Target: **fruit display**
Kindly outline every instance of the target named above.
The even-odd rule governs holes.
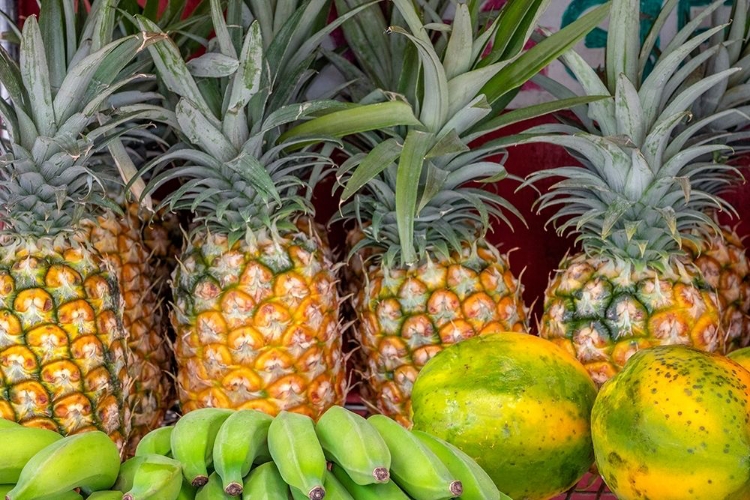
[[[622,371],[602,387],[592,412],[592,433],[597,466],[608,486],[621,500],[656,498],[661,500],[704,499],[750,499],[750,479],[748,475],[747,458],[750,454],[750,373],[719,354],[710,354],[682,346],[658,346],[635,353]]]
[[[44,0],[16,26],[0,15],[0,147],[0,500],[561,500],[578,500],[577,489],[586,482],[623,500],[750,500],[750,267],[740,228],[747,203],[729,204],[727,193],[741,184],[750,128],[750,0],[712,0],[687,12],[679,0],[648,9],[641,0],[596,1],[555,33],[538,26],[554,0],[90,0]],[[540,298],[532,287],[548,275],[534,259],[523,271],[511,249],[535,244],[509,234],[516,222],[538,226],[522,196],[532,187],[537,210],[556,209],[549,223],[575,240]],[[599,71],[574,48],[597,38],[608,29],[603,68]],[[556,148],[562,166],[526,159],[515,145]],[[569,90],[544,69],[558,58],[578,84]],[[530,93],[549,95],[529,106]]]
[[[286,500],[288,496],[309,500],[336,499],[366,500],[377,497],[387,499],[441,500],[459,496],[469,500],[498,500],[507,499],[475,461],[448,443],[422,432],[410,432],[391,419],[377,415],[366,419],[339,406],[332,406],[317,423],[303,414],[283,412],[274,418],[257,410],[201,409],[188,413],[173,426],[152,431],[140,441],[136,455],[121,465],[117,448],[105,433],[95,432],[66,437],[41,429],[31,429],[12,423],[0,430],[1,442],[14,444],[13,453],[0,457],[0,483],[14,483],[5,494],[7,500],[32,500],[73,493],[74,488],[94,500],[118,499],[127,500],[227,499],[239,498]]]
[[[526,131],[531,137],[523,143],[545,142],[565,147],[582,165],[543,170],[529,176],[529,184],[552,178],[561,180],[539,198],[539,210],[554,206],[559,211],[551,218],[561,232],[573,231],[584,250],[564,260],[547,288],[539,333],[575,354],[599,386],[618,372],[635,352],[653,345],[682,344],[722,353],[726,342],[718,298],[684,248],[686,241],[701,249],[708,244],[701,236],[719,229],[704,209],[722,209],[728,204],[711,194],[716,180],[737,175],[733,168],[721,163],[693,163],[699,157],[727,150],[726,146],[698,136],[705,122],[689,126],[683,133],[673,134],[676,128],[690,119],[690,108],[698,98],[740,70],[730,69],[694,81],[682,64],[691,53],[726,27],[721,25],[695,33],[696,27],[724,3],[715,1],[681,31],[657,57],[652,54],[656,37],[677,2],[669,2],[641,44],[639,0],[612,0],[609,34],[605,72],[602,77],[572,50],[560,58],[583,85],[586,95],[608,95],[611,99],[591,103],[576,112],[580,122],[546,126]]]
[[[505,212],[524,218],[505,198],[476,185],[497,181],[509,176],[501,162],[492,159],[503,151],[503,141],[488,141],[475,151],[468,145],[513,122],[512,118],[490,116],[502,110],[516,89],[541,68],[579,40],[606,16],[606,7],[599,8],[524,54],[520,53],[531,34],[524,26],[533,26],[549,2],[510,2],[501,9],[483,12],[487,19],[498,19],[486,31],[477,14],[480,1],[458,4],[450,37],[433,39],[426,35],[423,12],[410,0],[396,0],[388,8],[388,18],[374,8],[363,12],[358,23],[346,23],[342,28],[360,68],[337,57],[331,62],[345,74],[358,75],[365,89],[353,86],[354,97],[378,88],[397,93],[406,81],[418,82],[422,72],[423,83],[404,95],[413,108],[420,111],[419,122],[382,134],[364,133],[346,142],[353,157],[341,166],[344,172],[339,180],[343,185],[341,217],[355,224],[350,253],[356,253],[350,289],[356,288],[353,307],[359,319],[353,332],[360,347],[357,362],[364,379],[363,396],[376,410],[409,426],[411,389],[422,367],[444,347],[491,330],[526,331],[528,311],[521,296],[522,286],[510,270],[509,258],[485,239],[492,219],[510,223]],[[432,7],[440,18],[454,3],[440,0]],[[373,51],[387,53],[391,68],[372,58]],[[339,1],[336,7],[346,12],[347,2]],[[516,38],[513,44],[491,42]],[[527,109],[526,117],[534,116],[535,110]],[[536,114],[552,111],[546,106]],[[519,72],[508,77],[512,67]]]
[[[542,500],[551,498],[577,483],[594,462],[590,428],[590,414],[597,392],[584,367],[566,351],[553,343],[528,334],[507,332],[490,334],[465,341],[443,351],[425,366],[415,384],[412,396],[415,435],[422,436],[418,431],[424,431],[457,447],[483,467],[501,491],[517,500]]]

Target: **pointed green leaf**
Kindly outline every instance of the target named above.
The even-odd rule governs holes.
[[[361,162],[348,180],[341,196],[342,202],[348,199],[370,182],[371,178],[372,179],[389,166],[400,156],[403,146],[395,139],[391,138],[380,143],[373,148]]]
[[[238,151],[226,138],[207,118],[196,106],[185,98],[181,98],[175,109],[177,120],[181,130],[193,144],[199,146],[205,151],[216,158],[224,162],[229,161],[237,156]]]
[[[622,74],[637,88],[639,84],[638,72],[640,41],[640,0],[613,0],[612,4],[609,28],[607,40],[606,57],[607,85],[612,95],[616,92],[620,75]]]
[[[24,85],[32,97],[29,104],[33,120],[40,135],[51,137],[56,132],[56,123],[50,87],[50,83],[47,62],[39,27],[35,16],[31,16],[25,21],[20,51],[20,70]]]

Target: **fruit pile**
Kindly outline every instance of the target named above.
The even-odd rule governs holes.
[[[477,463],[453,445],[423,432],[410,432],[391,419],[378,415],[366,419],[339,406],[333,406],[316,423],[308,416],[285,412],[274,418],[255,410],[200,409],[187,414],[174,425],[152,431],[140,441],[135,456],[120,465],[117,447],[103,432],[94,432],[65,437],[47,430],[27,428],[1,419],[0,442],[12,452],[0,455],[0,483],[16,483],[3,489],[6,500],[73,499],[82,497],[74,488],[94,500],[166,500],[187,499],[210,500],[237,497],[256,499],[287,499],[288,495],[301,500],[346,500],[393,499],[438,500],[459,497],[468,500],[500,500],[506,498]]]

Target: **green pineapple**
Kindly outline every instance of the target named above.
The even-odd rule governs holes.
[[[715,181],[733,177],[734,169],[712,161],[696,161],[700,157],[726,151],[727,147],[714,141],[690,143],[705,123],[692,125],[684,133],[673,136],[673,131],[690,118],[690,109],[700,97],[738,72],[733,68],[692,82],[689,65],[683,65],[689,54],[726,27],[719,26],[695,35],[698,24],[724,2],[714,2],[693,22],[680,31],[655,60],[652,72],[646,77],[644,71],[660,29],[676,2],[667,5],[642,45],[639,41],[639,0],[613,0],[605,73],[603,79],[574,52],[562,58],[589,95],[609,95],[614,98],[576,109],[582,125],[547,125],[528,132],[536,134],[526,142],[546,142],[566,147],[582,164],[533,173],[528,182],[557,177],[563,178],[538,200],[540,208],[558,207],[552,219],[560,232],[574,232],[584,251],[564,260],[546,291],[540,334],[566,348],[584,364],[598,385],[615,375],[635,351],[655,345],[682,344],[709,351],[721,351],[726,344],[716,293],[707,283],[685,248],[688,244],[702,249],[708,236],[719,229],[705,210],[711,207],[732,210],[725,201],[710,194]]]

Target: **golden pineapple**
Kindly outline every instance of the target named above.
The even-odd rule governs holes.
[[[184,412],[203,407],[255,408],[273,415],[284,409],[317,417],[332,405],[343,403],[345,379],[335,282],[332,263],[321,250],[322,242],[313,230],[303,228],[275,237],[260,232],[252,241],[240,241],[231,246],[226,235],[196,233],[175,272],[175,306],[172,317],[177,337],[175,352],[178,363],[178,383],[180,400]]]
[[[507,222],[505,211],[521,216],[506,200],[480,186],[509,176],[500,161],[494,160],[505,149],[502,140],[489,140],[473,151],[469,144],[519,119],[517,115],[495,118],[514,94],[515,89],[601,21],[606,11],[599,7],[568,30],[561,31],[552,42],[522,52],[531,31],[518,32],[517,19],[523,18],[526,29],[532,27],[549,2],[509,1],[503,11],[481,8],[484,2],[476,0],[456,3],[452,26],[433,35],[424,23],[446,18],[454,2],[433,2],[434,12],[418,10],[410,0],[395,0],[382,11],[378,7],[365,10],[359,23],[345,24],[343,28],[359,68],[335,56],[331,61],[346,75],[368,74],[365,82],[352,86],[352,97],[371,99],[379,86],[385,94],[404,92],[404,97],[420,114],[418,122],[380,134],[364,133],[346,143],[352,157],[342,165],[343,200],[349,200],[342,208],[341,218],[356,222],[356,227],[348,236],[350,265],[347,290],[356,291],[353,305],[358,317],[354,333],[360,347],[356,355],[364,379],[363,398],[375,409],[409,427],[412,385],[422,367],[444,347],[490,331],[526,331],[528,313],[521,296],[523,288],[510,270],[508,258],[485,240],[491,218]],[[337,0],[339,14],[365,2],[358,0]],[[524,119],[548,112],[539,107],[525,110]],[[413,42],[420,58],[409,59],[406,47]],[[381,59],[370,58],[371,52],[388,53]],[[502,70],[518,75],[511,83]],[[502,37],[512,33],[516,38],[512,44]]]
[[[313,28],[326,2],[307,3],[286,20],[256,20],[245,28],[244,41],[227,37],[227,25],[241,25],[242,19],[224,19],[220,2],[212,0],[211,7],[218,39],[212,49],[237,62],[235,70],[211,78],[225,93],[224,106],[216,109],[210,87],[199,87],[174,43],[155,46],[152,52],[162,83],[180,98],[174,111],[181,133],[188,141],[147,165],[144,170],[177,159],[188,160],[147,185],[147,193],[174,179],[182,180],[182,187],[166,197],[165,207],[194,212],[194,224],[171,281],[174,307],[171,317],[176,336],[177,388],[183,412],[209,406],[259,409],[274,415],[283,409],[317,417],[329,407],[344,402],[346,384],[335,270],[328,246],[309,218],[313,212],[308,198],[319,169],[331,161],[310,147],[311,135],[316,143],[336,130],[337,118],[326,116],[319,118],[335,125],[324,133],[316,130],[316,119],[304,124],[309,132],[286,138],[281,135],[289,124],[312,114],[341,110],[341,105],[334,101],[303,102],[300,93],[308,73],[299,70],[315,58],[314,47],[303,42],[315,35]],[[140,17],[141,29],[158,32],[158,26]],[[239,0],[227,11],[227,15],[240,14]],[[269,44],[287,48],[282,53],[268,49]],[[201,67],[201,62],[191,62],[191,67]],[[199,70],[206,79],[207,67]]]
[[[140,439],[151,430],[160,426],[167,409],[171,404],[171,381],[169,373],[171,366],[171,356],[163,316],[163,306],[156,294],[158,286],[148,253],[141,236],[142,221],[138,218],[136,204],[130,204],[122,217],[109,212],[99,216],[96,221],[87,221],[86,226],[89,230],[87,237],[92,245],[107,262],[118,277],[124,303],[123,320],[132,356],[129,370],[132,387],[129,402],[132,429],[128,445],[128,453],[133,454]]]
[[[419,266],[389,270],[375,265],[367,273],[367,281],[355,299],[355,307],[359,315],[360,322],[354,334],[361,347],[360,357],[366,365],[367,383],[363,388],[363,396],[366,401],[376,402],[378,410],[407,426],[410,422],[411,408],[410,396],[413,384],[421,368],[446,346],[491,331],[526,331],[526,310],[521,295],[522,288],[510,270],[506,256],[502,255],[493,247],[486,243],[478,248],[465,247],[460,254],[455,252],[449,257],[428,258]]]
[[[82,25],[82,38],[88,42],[76,48],[74,33],[65,34],[65,27],[76,25],[60,18],[60,11],[48,2],[42,4],[41,15],[45,30],[33,15],[24,22],[18,66],[0,47],[0,80],[9,97],[0,104],[5,134],[0,144],[2,159],[0,166],[0,218],[4,223],[0,235],[0,417],[69,434],[98,429],[109,434],[122,450],[130,433],[131,355],[123,322],[123,302],[115,269],[87,242],[85,226],[112,207],[102,186],[111,175],[89,161],[119,130],[115,127],[99,127],[99,123],[117,123],[118,111],[107,102],[121,87],[115,79],[138,52],[162,37],[141,33],[109,43],[106,33],[92,29],[108,14],[102,8]],[[61,48],[63,60],[76,63],[49,64],[44,46]],[[130,111],[139,112],[142,108],[136,104]],[[48,24],[60,20],[59,28]]]
[[[725,338],[724,347],[726,353],[750,345],[750,268],[745,245],[734,229],[722,224],[720,235],[712,234],[707,244],[701,252],[693,251],[694,259],[707,283],[717,290],[721,306],[721,311]]]
[[[729,148],[709,139],[691,142],[706,122],[672,134],[691,117],[690,109],[700,96],[728,79],[737,70],[728,70],[693,81],[680,67],[690,53],[725,27],[721,25],[694,35],[695,24],[687,26],[677,37],[683,44],[673,43],[656,58],[650,54],[662,23],[657,23],[641,48],[639,0],[613,0],[609,36],[604,80],[574,51],[563,56],[563,61],[582,83],[586,94],[612,97],[589,104],[578,129],[569,126],[549,127],[526,132],[544,134],[523,142],[546,142],[566,147],[580,162],[581,166],[545,170],[531,175],[529,182],[551,178],[563,178],[539,199],[540,208],[557,207],[558,211],[552,218],[560,231],[574,230],[584,251],[564,261],[547,288],[539,334],[565,347],[585,365],[595,382],[601,384],[619,371],[634,352],[653,345],[682,344],[709,351],[724,351],[725,342],[718,297],[686,250],[707,247],[706,234],[719,234],[717,225],[704,211],[708,208],[727,208],[726,204],[710,194],[717,182],[735,176],[733,169],[711,159]],[[708,16],[724,3],[718,0],[700,15]],[[645,76],[645,68],[651,58],[654,64],[651,73]]]

